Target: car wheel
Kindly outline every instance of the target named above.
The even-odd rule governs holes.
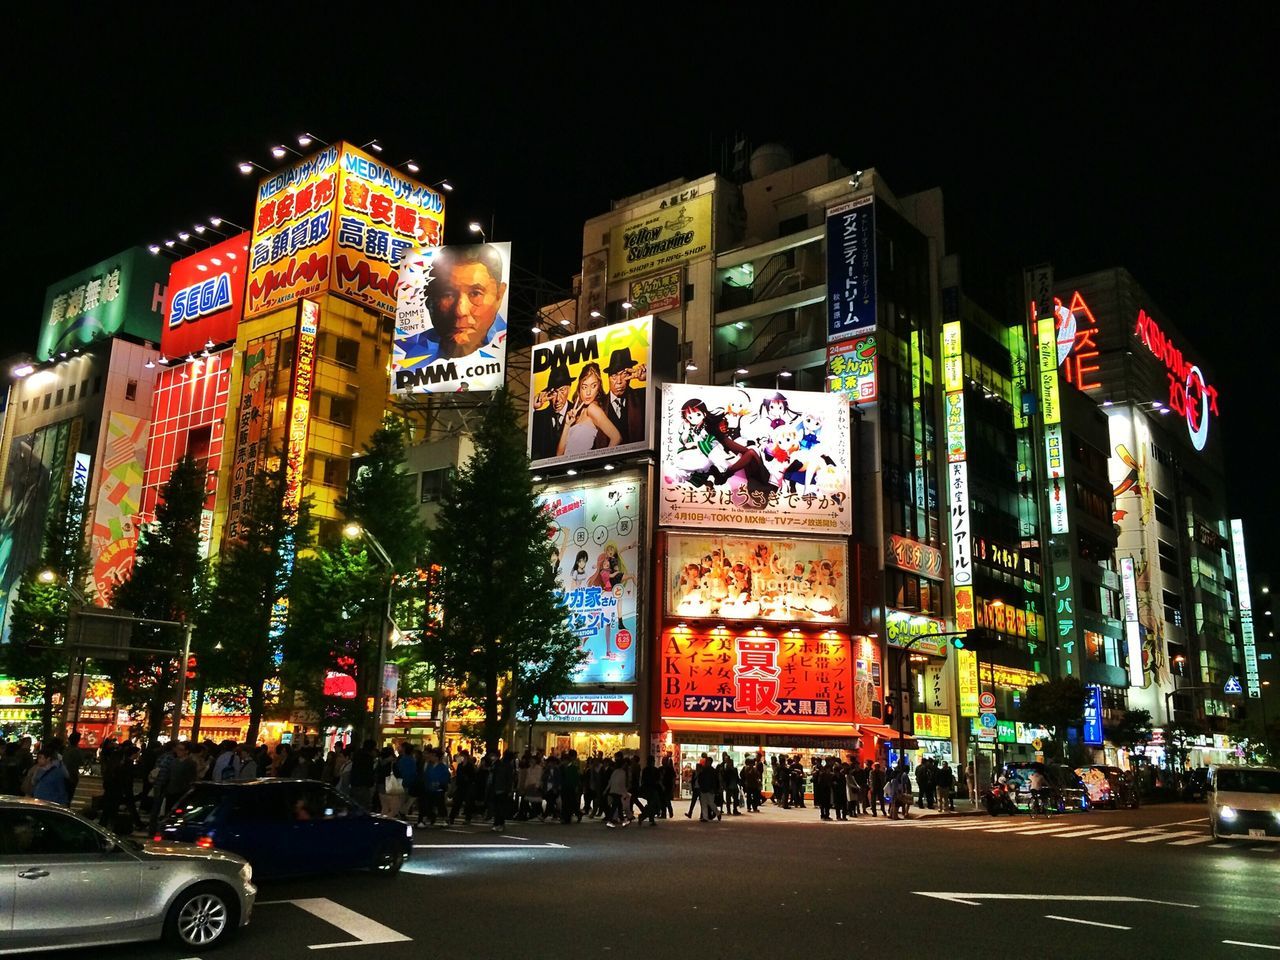
[[[403,865],[405,857],[400,844],[393,842],[387,842],[379,847],[372,865],[373,871],[390,875],[398,872]]]
[[[212,949],[231,937],[236,929],[238,905],[235,897],[227,888],[215,883],[197,885],[182,893],[169,910],[165,924],[165,938],[174,945],[183,948]]]

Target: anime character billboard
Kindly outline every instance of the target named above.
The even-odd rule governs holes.
[[[640,535],[638,518],[641,507],[641,481],[623,478],[608,484],[578,485],[547,489],[539,499],[552,516],[552,561],[558,573],[572,628],[579,637],[587,657],[574,679],[583,684],[635,682],[638,621],[638,598],[643,585],[639,551]]]
[[[848,400],[837,394],[683,384],[671,384],[663,387],[660,419],[662,440],[659,523],[672,526],[750,529],[843,535],[851,533],[851,463]]]

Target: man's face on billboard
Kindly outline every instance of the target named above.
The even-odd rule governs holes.
[[[484,344],[486,334],[493,323],[506,291],[506,285],[493,278],[483,263],[466,263],[447,266],[428,287],[432,322],[441,339],[442,355],[458,357],[470,354]]]
[[[622,397],[625,393],[629,385],[631,376],[630,370],[623,370],[609,375],[609,381],[611,394],[616,397]]]

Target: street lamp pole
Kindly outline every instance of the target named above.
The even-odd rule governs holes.
[[[380,630],[377,665],[374,680],[376,684],[375,707],[373,720],[375,740],[379,739],[377,733],[381,726],[384,706],[384,675],[387,661],[392,613],[395,567],[385,549],[377,538],[371,531],[359,524],[351,523],[344,528],[344,534],[350,538],[362,537],[368,545],[372,553],[386,569],[388,578],[384,609]]]

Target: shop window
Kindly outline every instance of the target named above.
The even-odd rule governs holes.
[[[136,400],[138,383],[137,380],[131,379],[127,381],[125,392],[125,401],[132,401]]]

